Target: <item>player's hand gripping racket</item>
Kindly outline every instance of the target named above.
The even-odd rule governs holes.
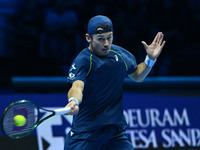
[[[70,108],[64,108],[53,110],[49,110],[42,108],[38,106],[34,103],[30,101],[26,100],[20,100],[11,104],[5,109],[1,119],[1,127],[2,131],[4,134],[12,139],[19,139],[24,137],[28,135],[40,124],[51,117],[52,117],[55,115],[63,115],[69,112],[70,110]],[[45,112],[50,112],[50,114],[44,118],[41,119],[40,116],[40,110],[47,111]]]

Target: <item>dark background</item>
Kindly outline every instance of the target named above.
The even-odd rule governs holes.
[[[172,100],[170,107],[174,108],[177,101],[177,106],[187,108],[191,107],[192,112],[198,111],[200,90],[200,71],[199,67],[200,63],[200,28],[200,0],[99,0],[15,0],[0,0],[0,87],[1,115],[6,107],[12,102],[22,99],[32,100],[42,107],[53,106],[63,107],[66,103],[67,95],[66,77],[70,64],[77,54],[88,45],[84,37],[86,32],[87,24],[90,18],[99,14],[108,16],[113,21],[114,27],[114,43],[123,47],[134,54],[138,63],[144,61],[146,54],[141,41],[145,41],[150,44],[158,31],[162,31],[165,36],[166,44],[162,52],[148,78],[143,83],[135,83],[126,78],[124,90],[136,96],[125,95],[125,99],[133,99],[133,106],[139,108],[146,105],[150,109],[149,105],[157,106],[161,106],[161,110],[166,107],[165,98],[159,96],[156,94],[162,94]],[[23,140],[14,141],[7,138],[0,133],[0,149],[37,149],[38,147],[36,136],[29,136]],[[44,142],[43,149],[47,149],[49,143]],[[62,92],[63,97],[51,95]],[[145,99],[148,100],[152,98],[153,101],[148,102],[140,101]],[[127,101],[126,106],[132,106]],[[198,121],[195,115],[190,116],[194,118]],[[155,102],[156,99],[160,99],[160,101]],[[179,150],[179,147],[173,149]],[[28,93],[28,95],[21,94]],[[194,100],[195,104],[191,102]],[[199,127],[198,124],[195,128]],[[34,93],[34,95],[29,94]]]
[[[166,44],[157,62],[149,76],[200,76],[199,66],[200,48],[200,41],[199,37],[200,33],[200,0],[99,0],[101,1],[93,0],[0,0],[0,87],[10,87],[12,76],[66,76],[69,67],[74,57],[83,49],[87,46],[87,44],[84,36],[86,32],[87,23],[90,18],[98,14],[106,15],[113,21],[114,27],[114,43],[125,48],[134,54],[138,63],[142,62],[145,58],[145,50],[140,42],[143,40],[150,44],[157,32],[162,31],[165,36]]]

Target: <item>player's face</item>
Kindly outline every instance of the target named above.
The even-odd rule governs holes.
[[[99,56],[103,56],[107,55],[110,51],[111,45],[113,41],[113,32],[108,32],[104,33],[98,34],[93,35],[93,36],[90,43],[90,48],[95,54]]]

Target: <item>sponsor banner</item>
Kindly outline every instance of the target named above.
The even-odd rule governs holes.
[[[157,149],[170,149],[178,147],[181,148],[196,148],[200,147],[200,117],[199,115],[200,97],[187,97],[153,94],[140,94],[126,93],[124,96],[125,104],[124,102],[125,107],[124,114],[128,124],[127,128],[127,132],[136,150],[137,149],[146,149],[150,148]]]
[[[127,122],[127,133],[130,138],[133,145],[136,150],[143,149],[198,149],[200,146],[200,108],[199,110],[200,102],[200,96],[184,96],[168,94],[146,93],[142,93],[124,92],[124,115]],[[43,123],[28,137],[19,141],[21,142],[26,140],[31,137],[35,137],[36,144],[39,150],[62,150],[64,145],[65,137],[71,128],[72,116],[56,116],[51,118]],[[40,106],[49,109],[55,109],[60,108],[66,105],[67,101],[67,93],[53,94],[22,94],[4,95],[0,95],[0,98],[2,103],[0,108],[2,113],[6,106],[15,101],[23,99],[31,100]],[[6,139],[0,141],[0,145],[5,146],[7,142],[15,144],[17,142],[10,142],[10,140],[4,140]],[[49,115],[45,112],[42,112],[42,117]],[[21,144],[17,144],[15,149],[20,149],[17,146]],[[2,132],[1,135],[1,139],[3,139]],[[5,141],[2,144],[1,141]],[[26,142],[22,143],[26,145]]]
[[[72,116],[57,115],[59,116],[55,116],[47,120],[36,128],[37,133],[37,137],[38,145],[39,150],[46,150],[44,144],[48,145],[48,150],[53,150],[57,149],[59,150],[63,150],[64,148],[65,137],[70,130],[71,130],[72,120]],[[58,107],[45,107],[45,109],[51,110],[56,109],[58,109]],[[50,114],[47,112],[42,111],[42,118]]]

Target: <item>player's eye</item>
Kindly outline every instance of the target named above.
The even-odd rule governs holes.
[[[113,35],[108,36],[107,40],[109,40],[113,37],[112,36]]]
[[[104,38],[98,38],[99,41],[104,41],[106,39]]]

